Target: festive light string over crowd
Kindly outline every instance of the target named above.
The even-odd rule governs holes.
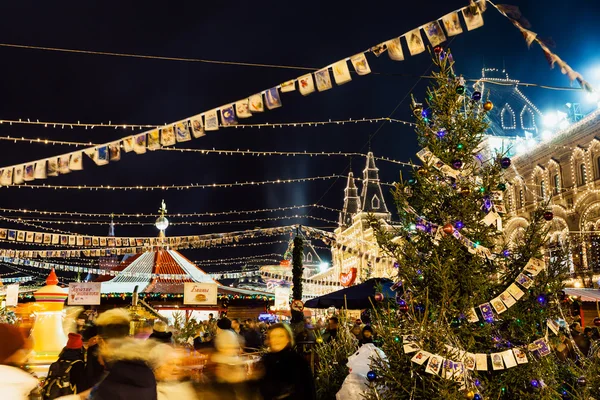
[[[195,264],[206,264],[226,262],[237,261],[245,261],[254,259],[259,258],[271,258],[275,257],[280,259],[282,254],[276,253],[268,253],[266,254],[248,256],[232,257],[216,259],[206,259],[202,260],[194,261]]]
[[[200,226],[209,226],[229,224],[242,224],[263,222],[278,221],[288,219],[311,219],[334,224],[338,223],[335,221],[309,215],[296,215],[283,216],[263,218],[237,220],[215,221],[190,221],[170,222],[170,226],[183,225],[187,225],[191,226],[195,225]],[[65,220],[48,220],[33,218],[20,218],[20,221],[30,221],[47,224],[74,225],[107,225],[106,221]],[[113,225],[130,226],[155,226],[154,222],[129,221],[127,222],[114,222]]]
[[[233,215],[245,215],[285,211],[314,207],[333,212],[339,212],[341,210],[316,204],[308,204],[306,205],[297,205],[271,208],[248,210],[234,210],[218,212],[205,212],[183,213],[177,213],[169,214],[169,218],[176,217],[180,218],[197,217],[207,217]],[[72,211],[59,211],[18,209],[0,208],[0,212],[31,214],[68,216],[93,217],[122,218],[145,218],[143,217],[154,218],[160,216],[160,214],[154,213],[91,213]]]
[[[348,177],[344,175],[329,175],[327,176],[322,176],[301,178],[281,179],[261,181],[252,181],[228,183],[199,184],[177,185],[160,185],[146,186],[142,185],[132,186],[92,185],[61,185],[39,184],[28,184],[1,186],[4,188],[10,188],[48,189],[83,190],[90,190],[94,191],[103,190],[144,190],[149,191],[160,190],[164,191],[171,190],[184,190],[195,189],[218,188],[226,188],[246,186],[255,186],[277,184],[297,183],[344,178]],[[381,185],[394,187],[395,183],[380,182]],[[355,180],[362,180],[355,177]]]
[[[70,231],[65,231],[48,227],[43,226],[23,220],[22,218],[10,218],[2,216],[0,216],[0,220],[2,220],[13,223],[32,227],[38,229],[40,229],[52,232],[57,233],[72,235],[80,235],[82,234],[72,232]]]
[[[383,121],[411,126],[416,125],[412,122],[386,117],[376,117],[372,118],[353,118],[334,120],[330,119],[326,121],[305,121],[289,122],[245,124],[227,125],[219,125],[219,128],[233,128],[237,129],[254,128],[273,128],[296,127],[314,127],[328,125],[341,125],[353,123],[375,123]],[[96,127],[131,129],[161,128],[161,125],[151,125],[147,124],[143,125],[111,124],[113,123],[103,124],[92,124],[54,121],[54,122],[45,121],[17,120],[10,120],[2,119],[0,124],[7,123],[10,125],[43,125],[44,127],[61,128],[69,127],[72,129],[75,127],[83,127],[92,129]],[[28,141],[31,143],[36,143],[84,146],[92,146],[97,144],[89,142],[87,143],[79,142],[59,141],[39,138],[35,139],[4,136],[0,140],[19,141]]]

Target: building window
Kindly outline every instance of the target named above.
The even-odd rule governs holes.
[[[501,124],[503,129],[516,129],[516,117],[510,105],[506,104],[503,108],[501,112]]]
[[[526,130],[534,130],[535,126],[534,115],[531,109],[526,106],[525,106],[521,112],[520,116],[521,118],[521,124],[523,129]]]
[[[600,179],[600,155],[597,159],[597,170],[596,179]]]
[[[558,173],[553,176],[553,190],[555,195],[558,195],[560,192],[560,177]]]
[[[580,180],[579,179],[580,185],[584,185],[587,183],[586,176],[585,164],[583,163],[582,162],[579,166]]]
[[[372,205],[371,203],[372,209],[377,210],[380,208],[380,202],[377,196],[373,196],[372,201]]]
[[[519,189],[518,202],[518,208],[520,208],[524,206],[524,194],[523,189]]]
[[[309,263],[313,261],[313,258],[311,253],[308,253],[306,257],[306,261]]]
[[[542,178],[540,182],[539,190],[540,196],[543,200],[545,198],[546,194],[545,182],[543,178]]]

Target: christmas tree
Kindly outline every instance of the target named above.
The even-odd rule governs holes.
[[[373,326],[380,336],[388,361],[379,360],[373,370],[371,399],[588,399],[599,390],[597,358],[584,356],[573,343],[572,337],[565,325],[572,321],[561,291],[566,265],[564,254],[554,250],[551,258],[545,256],[544,246],[549,222],[553,216],[544,203],[531,215],[529,227],[515,243],[507,243],[502,233],[502,222],[506,217],[502,196],[507,187],[502,171],[510,167],[512,161],[503,154],[488,154],[481,145],[487,126],[486,113],[494,107],[481,92],[466,93],[464,78],[455,76],[452,55],[436,46],[432,55],[437,72],[433,73],[433,85],[427,90],[425,105],[413,100],[412,107],[420,150],[417,155],[423,165],[414,168],[412,178],[399,183],[393,192],[402,228],[392,232],[378,228],[377,220],[373,222],[380,246],[397,261],[396,299],[390,304],[381,304],[373,314]]]

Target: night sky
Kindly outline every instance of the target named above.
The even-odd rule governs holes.
[[[409,2],[375,0],[353,5],[347,2],[297,2],[275,1],[251,2],[59,2],[3,2],[1,6],[0,43],[137,54],[285,65],[319,68],[397,36],[467,4],[465,0]],[[34,120],[160,124],[175,121],[238,100],[306,73],[298,70],[75,54],[0,47],[3,102],[0,118]],[[344,179],[297,184],[162,192],[77,191],[0,188],[0,207],[89,212],[155,213],[164,198],[170,213],[209,212],[278,207],[313,203],[342,208]],[[143,185],[209,183],[296,178],[347,173],[351,162],[355,175],[364,169],[364,159],[337,157],[270,157],[226,156],[158,151],[143,155],[123,154],[121,161],[98,168],[85,156],[83,171],[35,182],[52,184]],[[296,92],[282,95],[283,107],[246,119],[243,123],[319,121],[390,116],[410,121],[410,92],[422,100],[427,81],[415,77],[430,72],[431,62],[427,52],[410,58],[405,46],[406,61],[396,62],[382,56],[367,55],[373,75],[354,76],[351,83],[305,97]],[[247,149],[269,151],[318,151],[367,152],[369,135],[374,154],[404,161],[414,160],[417,149],[414,133],[408,126],[393,124],[380,125],[367,123],[304,128],[260,129],[223,129],[175,147],[186,148]],[[484,27],[455,37],[450,43],[458,72],[469,78],[479,78],[482,66],[502,68],[504,64],[511,77],[526,82],[569,87],[569,80],[556,68],[551,70],[536,43],[529,51],[519,31],[493,8],[487,7]],[[555,52],[595,86],[600,86],[597,25],[600,15],[598,1],[515,0],[540,37],[552,37],[556,43]],[[100,128],[92,130],[2,124],[0,135],[102,143],[140,131]],[[71,151],[75,147],[1,143],[1,166],[16,164]],[[304,219],[204,227],[172,226],[166,235],[200,234],[297,223],[332,228],[333,224]],[[184,255],[193,260],[283,252],[286,245],[222,249],[183,250]],[[523,90],[543,112],[569,102],[586,102],[582,93],[529,88]],[[117,236],[154,236],[157,232],[153,226],[116,226]],[[55,228],[87,234],[105,234],[108,226],[47,225]],[[399,166],[379,160],[381,180],[388,183],[399,179]],[[337,220],[337,213],[317,209],[287,211]],[[235,216],[228,219],[260,218],[287,215],[283,212]],[[27,228],[2,222],[1,227]],[[194,220],[226,220],[226,216]],[[388,208],[394,208],[388,195]]]

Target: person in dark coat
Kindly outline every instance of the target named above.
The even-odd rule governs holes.
[[[293,334],[288,325],[278,322],[270,327],[267,335],[269,347],[269,352],[264,355],[261,360],[264,371],[264,375],[260,383],[260,390],[264,400],[284,399],[289,400],[316,400],[316,391],[312,374],[309,364],[302,356],[293,350],[294,343]]]
[[[156,340],[162,343],[171,344],[173,340],[172,339],[172,332],[167,331],[168,325],[163,321],[158,321],[154,322],[153,331],[149,338],[150,339]]]
[[[74,393],[80,393],[85,391],[90,388],[86,377],[85,364],[85,353],[83,346],[82,335],[69,332],[67,344],[58,357],[58,361],[65,361],[71,364],[71,368],[69,374],[69,381],[74,390]]]
[[[93,388],[89,397],[90,400],[157,400],[157,384],[153,370],[153,362],[151,356],[155,343],[151,341],[145,341],[129,338],[119,340],[115,339],[108,341],[102,346],[101,357],[105,362],[108,372],[105,378]]]
[[[245,346],[245,352],[255,352],[259,350],[262,346],[262,338],[255,321],[249,319],[246,321],[247,327],[244,332]]]

